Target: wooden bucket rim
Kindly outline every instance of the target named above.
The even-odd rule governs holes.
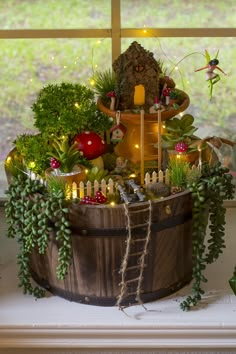
[[[111,209],[117,209],[124,208],[124,203],[120,204],[116,204],[114,205],[108,204],[76,204],[76,207],[86,208],[93,209],[101,208],[106,209],[110,208]],[[166,197],[163,197],[159,199],[151,200],[151,204],[156,204],[167,201],[190,194],[191,192],[187,189],[183,191]],[[148,206],[149,202],[149,200],[147,200],[147,201],[131,203],[126,205],[134,207],[136,206],[139,207],[146,205]],[[73,206],[73,205],[74,204],[70,205]]]

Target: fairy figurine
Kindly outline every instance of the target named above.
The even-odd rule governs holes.
[[[210,99],[212,98],[213,90],[213,86],[221,79],[219,74],[215,72],[215,69],[219,70],[219,71],[225,75],[228,75],[217,65],[219,64],[219,60],[217,59],[219,52],[219,50],[218,50],[214,59],[211,59],[209,54],[207,50],[205,50],[205,56],[207,61],[207,65],[205,67],[195,70],[195,72],[207,69],[206,74],[206,81],[210,82],[209,83],[209,91]]]

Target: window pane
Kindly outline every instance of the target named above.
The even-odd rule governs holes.
[[[3,193],[5,182],[5,174],[3,168],[3,162],[12,147],[12,142],[18,134],[28,133],[33,130],[33,123],[31,107],[39,92],[43,87],[50,83],[59,83],[63,81],[76,82],[86,85],[90,85],[90,81],[93,71],[100,70],[111,67],[111,44],[110,39],[104,39],[101,42],[93,39],[42,39],[38,40],[0,40],[0,84],[2,88],[0,98],[0,193]]]
[[[208,28],[227,27],[231,27],[235,28],[236,18],[236,2],[233,0],[221,0],[209,1],[203,0],[173,1],[169,2],[165,0],[149,0],[145,1],[137,0],[121,0],[121,9],[122,27],[133,28],[153,27],[154,28],[192,28],[203,27]]]
[[[190,105],[186,111],[194,116],[195,120],[195,126],[198,127],[197,135],[202,138],[209,136],[216,136],[236,142],[236,111],[235,100],[236,80],[236,73],[234,69],[234,64],[236,60],[236,53],[234,43],[236,38],[165,38],[159,39],[143,38],[145,39],[122,40],[122,53],[128,48],[132,41],[136,41],[142,45],[145,49],[154,53],[154,58],[162,60],[167,75],[173,78],[178,88],[186,92],[190,97]],[[219,48],[219,54],[218,56],[219,62],[218,66],[228,74],[226,76],[218,70],[214,71],[219,74],[220,80],[213,87],[213,96],[210,101],[208,83],[206,80],[206,69],[196,72],[195,70],[206,66],[205,47],[213,60],[216,55]],[[236,150],[227,145],[222,145],[219,152],[220,156],[233,171],[236,171]]]
[[[53,0],[42,1],[42,0],[9,0],[0,2],[0,29],[29,29],[36,28],[42,29],[75,28],[110,28],[111,24],[110,15],[110,1],[104,0]]]

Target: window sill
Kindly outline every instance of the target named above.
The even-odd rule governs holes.
[[[235,264],[235,258],[236,240],[235,236],[236,222],[236,208],[227,208],[226,248],[221,258],[207,269],[208,282],[204,287],[206,292],[204,299],[198,309],[183,313],[179,308],[179,304],[183,297],[189,294],[190,286],[184,288],[178,292],[164,299],[146,304],[147,311],[141,306],[134,306],[127,309],[125,313],[114,307],[101,307],[84,305],[67,301],[61,298],[48,294],[48,297],[36,301],[33,297],[24,295],[18,287],[16,260],[17,245],[14,240],[2,238],[0,253],[0,352],[8,353],[7,349],[20,354],[20,348],[24,348],[24,353],[30,352],[45,353],[55,349],[55,354],[59,350],[68,350],[72,353],[73,348],[84,349],[83,353],[101,353],[100,349],[113,350],[126,349],[128,353],[139,353],[138,349],[142,348],[141,353],[147,353],[152,349],[170,349],[176,351],[187,349],[210,350],[217,349],[228,350],[236,348],[236,298],[231,291],[228,285],[228,280],[232,275]],[[2,235],[6,233],[3,209],[1,207],[0,212],[1,229]]]

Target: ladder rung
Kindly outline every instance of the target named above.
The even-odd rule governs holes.
[[[134,265],[136,266],[131,266],[126,268],[126,272],[131,271],[136,269],[140,269],[140,267],[141,269],[141,265]],[[148,265],[144,264],[142,267],[146,267]]]
[[[149,225],[148,221],[147,223],[140,224],[136,225],[131,225],[130,228],[132,229],[144,227],[148,227]]]
[[[140,277],[136,277],[136,278],[128,280],[125,281],[125,284],[128,284],[133,283],[140,280]]]
[[[131,243],[142,242],[146,242],[146,239],[140,239],[142,238],[138,239],[133,239],[132,238]]]
[[[140,252],[138,252],[129,254],[130,257],[136,256],[143,255],[144,252],[142,251]]]
[[[126,293],[125,297],[124,295],[123,297],[121,301],[122,301],[126,298],[130,296],[135,295],[137,296],[137,292],[136,291],[132,292]],[[140,289],[139,294],[143,293],[143,290],[141,290]],[[135,297],[135,301],[139,301],[136,299]]]

